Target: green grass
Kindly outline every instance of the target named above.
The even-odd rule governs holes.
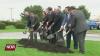
[[[87,34],[88,33],[93,34],[100,34],[100,30],[88,30]]]
[[[22,32],[26,30],[24,29],[3,29],[5,30],[0,30],[0,32]]]
[[[22,32],[26,30],[24,29],[17,29],[12,25],[6,26],[6,29],[2,30],[0,30],[0,32]],[[88,32],[86,33],[93,34],[100,34],[100,30],[88,30]]]
[[[10,28],[6,28],[8,29],[0,30],[0,32],[22,32],[26,30],[24,29],[18,29]],[[100,30],[88,30],[88,32],[86,33],[93,34],[100,34]]]
[[[17,29],[12,25],[6,26],[6,29],[2,30],[0,30],[0,32],[22,32],[26,30],[24,29]]]
[[[84,54],[80,54],[77,49],[74,54],[68,53],[54,53],[41,51],[34,48],[29,48],[17,47],[21,45],[16,42],[18,40],[12,40],[8,39],[10,40],[0,40],[0,56],[100,56],[100,41],[86,41],[86,53]],[[17,45],[16,51],[5,51],[4,48],[6,44],[8,44],[9,43],[14,43],[12,44],[16,43]]]

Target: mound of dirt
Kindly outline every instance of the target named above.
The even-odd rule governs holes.
[[[31,42],[27,39],[22,39],[18,41],[18,43],[24,45],[20,47],[29,48],[37,48],[39,50],[49,52],[56,52],[65,53],[69,52],[70,53],[74,53],[69,51],[68,50],[66,47],[57,45],[50,44],[48,43],[36,42],[32,41],[34,42]]]

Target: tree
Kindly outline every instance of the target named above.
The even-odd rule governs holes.
[[[86,19],[89,19],[90,17],[90,13],[86,8],[84,5],[82,5],[77,8],[82,11],[85,15]]]
[[[42,20],[43,15],[42,14],[43,10],[41,6],[40,5],[36,5],[32,6],[32,5],[27,7],[23,10],[25,11],[32,12],[36,14],[37,16],[38,14],[39,20],[39,21],[43,21]],[[27,20],[26,17],[21,15],[22,20],[21,18],[21,20],[24,22],[28,21]]]

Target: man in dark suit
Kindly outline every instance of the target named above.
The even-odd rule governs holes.
[[[85,51],[85,39],[86,33],[88,29],[88,27],[86,23],[86,19],[84,13],[81,11],[76,9],[72,6],[70,9],[70,11],[72,15],[72,17],[71,21],[68,26],[71,27],[76,36],[79,43],[79,52],[83,54]]]
[[[51,29],[51,25],[53,22],[54,18],[54,14],[52,8],[53,7],[48,7],[46,13],[46,14],[43,21],[43,28],[44,34],[42,35],[44,35],[43,39],[47,40],[47,36],[50,34],[52,34]],[[50,39],[49,42],[50,43],[51,43]]]
[[[37,41],[37,32],[36,32],[39,26],[38,16],[35,14],[31,12],[30,11],[29,16],[27,24],[28,29],[29,27],[30,37],[30,41],[33,42],[33,38],[34,36],[34,41]]]
[[[71,38],[71,34],[73,37],[74,45],[74,49],[77,49],[78,47],[78,45],[77,38],[71,28],[68,27],[68,25],[70,22],[71,16],[72,16],[70,12],[69,13],[69,8],[71,7],[67,6],[69,7],[65,7],[64,14],[65,12],[63,23],[62,21],[62,25],[61,29],[64,29],[64,25],[66,24],[66,31],[70,29],[69,34],[68,32],[66,39],[67,39],[66,43],[67,41],[67,49],[71,50],[70,49]]]
[[[60,10],[58,9],[60,8],[55,8],[54,11],[54,20],[52,24],[53,24],[52,29],[51,27],[52,33],[55,33],[54,36],[56,37],[52,38],[52,43],[55,44],[60,45],[64,45],[63,32],[62,31],[58,32],[61,26],[63,20],[63,16]],[[56,33],[56,32],[57,32],[58,33]],[[63,44],[60,44],[61,43]]]

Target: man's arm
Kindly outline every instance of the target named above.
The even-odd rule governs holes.
[[[36,25],[38,22],[38,16],[34,16],[32,20],[33,20],[32,23],[32,27],[36,26]]]
[[[60,26],[64,26],[67,22],[67,17],[68,16],[64,15],[64,20],[63,18],[62,25]]]
[[[76,26],[76,19],[75,15],[72,15],[70,20],[68,21],[70,21],[68,25],[68,27],[72,29],[73,28]]]
[[[63,18],[61,26],[59,31],[65,30],[64,29],[64,25],[67,24],[67,19],[68,19],[66,14],[64,14],[62,18]]]

